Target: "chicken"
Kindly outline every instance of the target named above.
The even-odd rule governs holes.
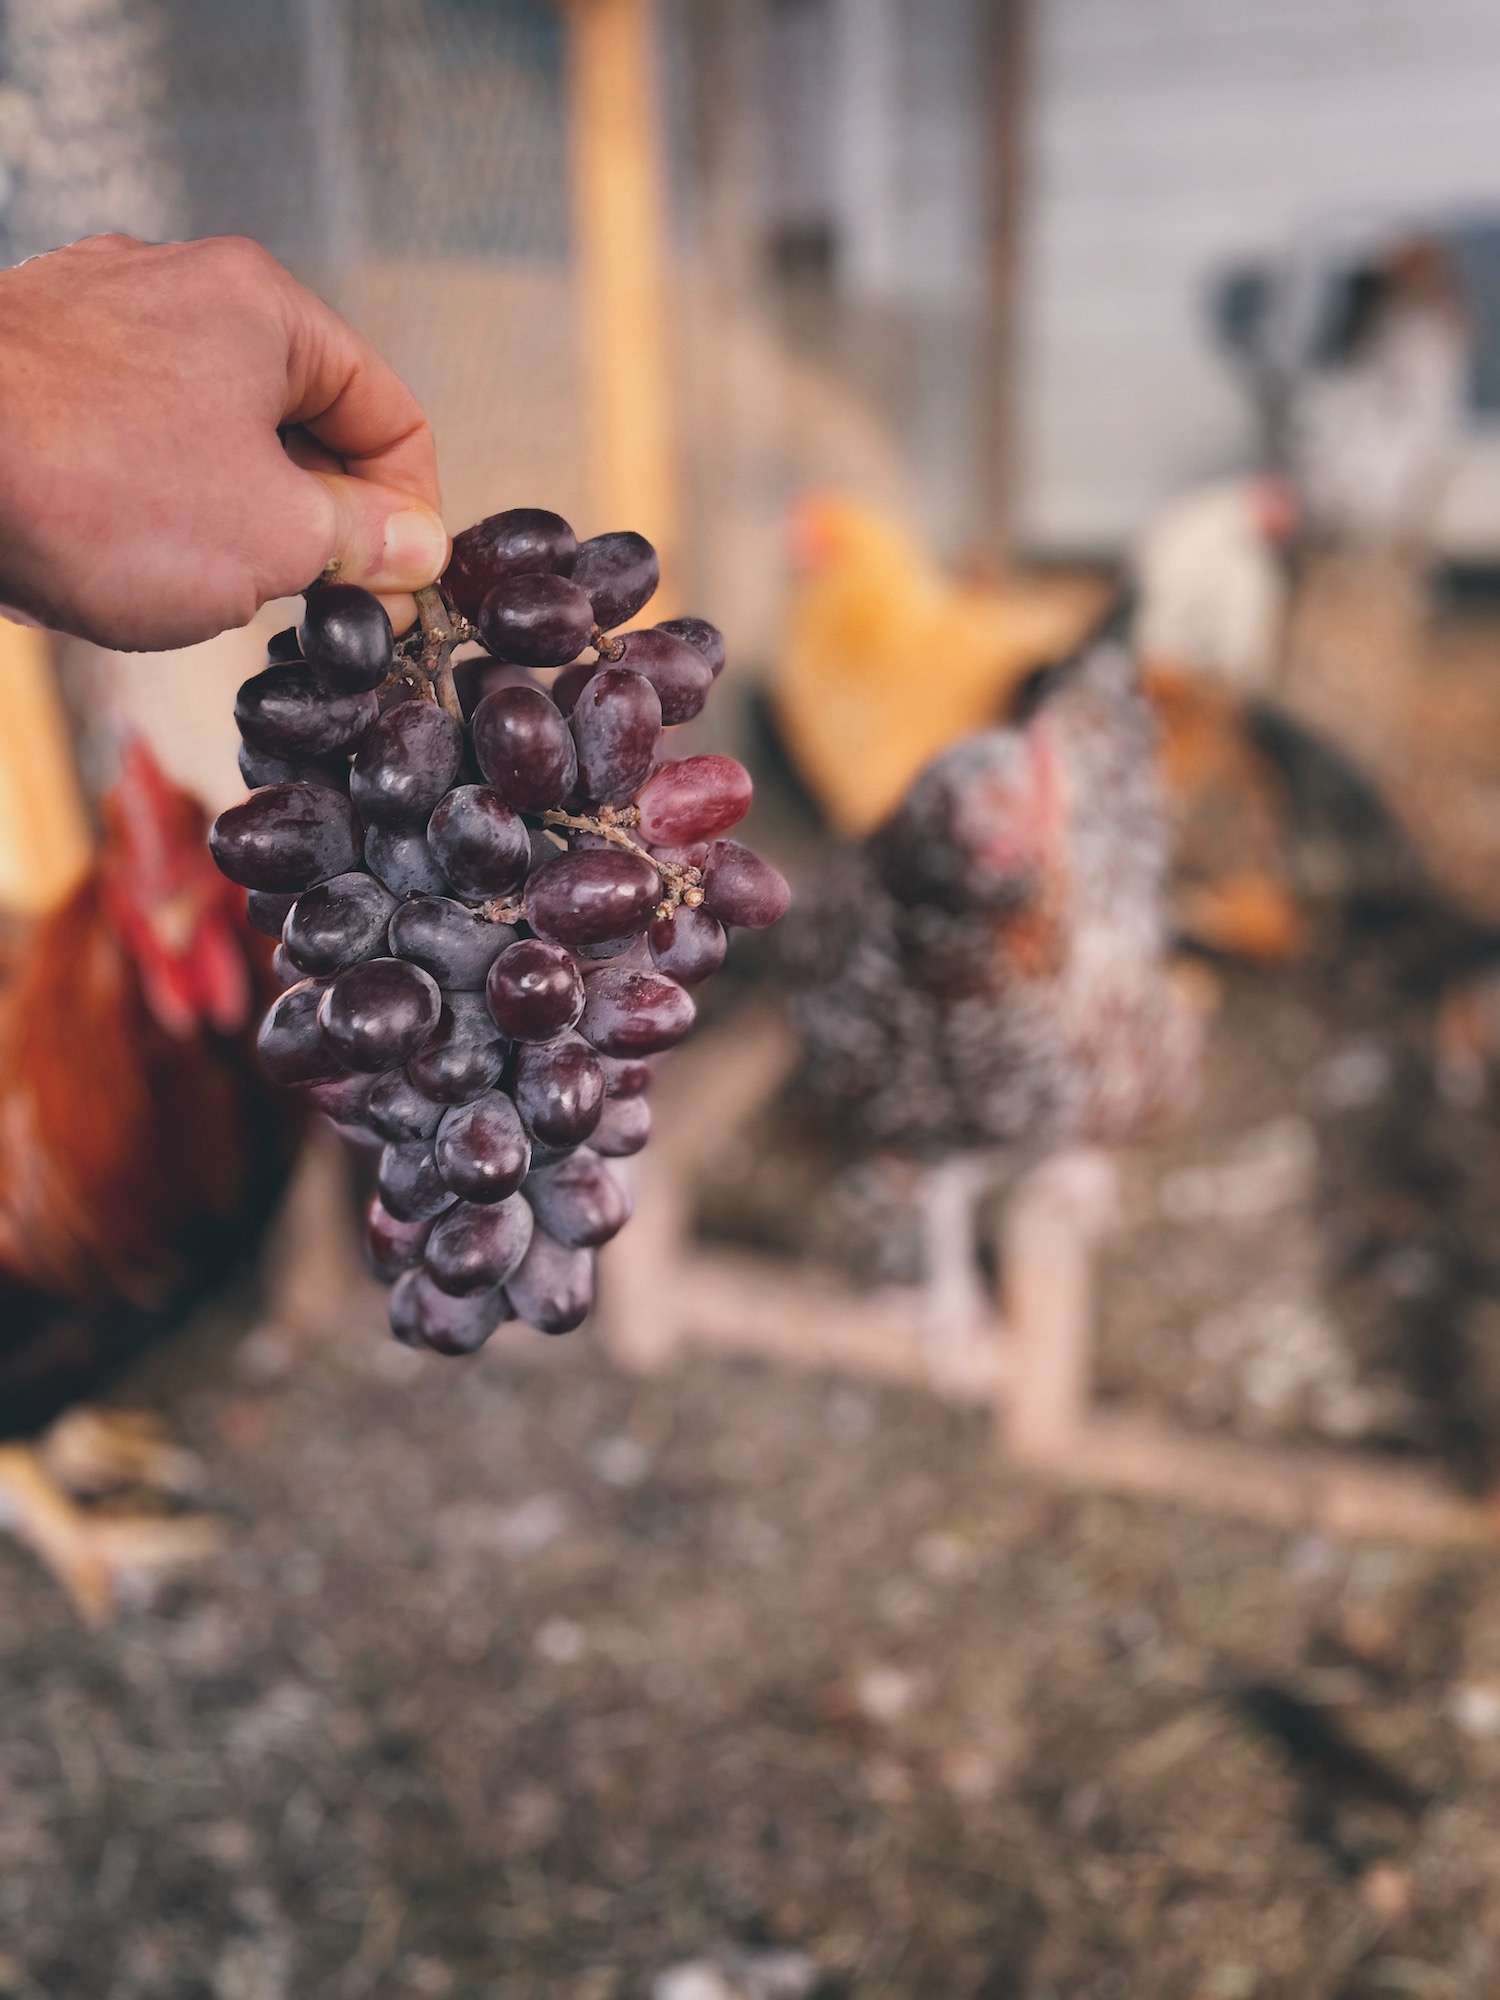
[[[1186,1096],[1198,1041],[1193,1013],[1166,973],[1165,839],[1151,719],[1130,653],[1115,637],[1099,636],[1070,661],[1036,676],[1018,695],[1009,725],[975,734],[938,755],[883,826],[835,864],[802,909],[788,943],[793,1018],[802,1042],[801,1087],[829,1120],[864,1146],[911,1155],[935,1168],[927,1193],[931,1335],[950,1346],[971,1337],[977,1311],[961,1311],[961,1279],[973,1285],[972,1213],[965,1243],[960,1212],[974,1181],[964,1162],[1026,1164],[1070,1146],[1121,1139]]]
[[[1160,667],[1209,676],[1240,690],[1265,692],[1279,676],[1288,593],[1286,552],[1297,514],[1289,487],[1270,478],[1234,478],[1178,495],[1148,521],[1132,555],[1132,571],[1138,598],[1134,640],[1143,657]]]
[[[183,1463],[138,1422],[87,1417],[70,1405],[103,1382],[242,1256],[273,1209],[296,1147],[297,1121],[257,1073],[250,1025],[269,989],[268,947],[249,930],[242,898],[211,867],[200,807],[166,780],[141,741],[126,748],[120,781],[106,801],[103,846],[90,870],[64,903],[23,934],[0,977],[0,1497],[91,1618],[107,1610],[118,1574],[202,1548],[205,1524],[165,1519],[134,1521],[79,1508],[65,1488],[101,1480],[149,1484],[155,1472],[174,1482]]]
[[[1106,590],[1090,578],[1027,579],[1005,585],[960,583],[948,577],[896,522],[844,496],[817,495],[800,503],[791,528],[797,576],[770,693],[776,729],[798,771],[836,830],[847,837],[865,833],[897,805],[917,771],[943,747],[990,723],[1025,674],[1068,649],[1101,610]]]

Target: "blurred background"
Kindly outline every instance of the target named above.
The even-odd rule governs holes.
[[[9,263],[95,230],[255,236],[371,335],[417,391],[436,427],[450,529],[508,505],[556,507],[584,534],[632,526],[663,551],[656,617],[701,611],[725,628],[731,668],[696,746],[736,751],[758,780],[749,834],[814,902],[837,852],[896,806],[927,757],[1002,716],[1021,685],[1114,613],[1153,703],[1170,863],[1171,963],[1205,1041],[1193,1106],[1048,1180],[988,1161],[967,1275],[1001,1303],[956,1373],[934,1344],[935,1240],[911,1165],[809,1129],[782,1084],[787,1040],[775,954],[749,938],[666,1080],[599,1317],[565,1344],[509,1338],[451,1368],[394,1349],[353,1249],[353,1194],[316,1138],[237,1231],[235,1269],[168,1315],[130,1301],[131,1372],[112,1383],[70,1313],[57,1319],[71,1417],[107,1392],[116,1426],[69,1432],[38,1483],[24,1383],[0,1382],[0,1545],[0,1995],[165,2000],[404,1995],[711,2000],[1487,1996],[1500,1988],[1500,1614],[1491,1542],[1500,1426],[1500,1128],[1492,1082],[1500,1014],[1500,14],[1475,0],[1265,0],[567,0],[0,0],[0,259]],[[90,868],[129,732],[212,811],[240,795],[231,705],[292,603],[192,653],[130,660],[1,625],[0,1007],[25,991],[33,944]]]

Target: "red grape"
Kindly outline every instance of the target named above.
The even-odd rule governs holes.
[[[387,1144],[381,1153],[377,1174],[377,1188],[384,1206],[398,1220],[411,1222],[434,1218],[452,1205],[456,1198],[440,1177],[431,1146],[425,1141]]]
[[[419,968],[391,957],[377,957],[351,967],[335,978],[320,1002],[319,1018],[327,1043],[349,1068],[376,1073],[396,1066],[420,1049],[438,1025],[443,1000],[435,982]]]
[[[501,1033],[517,1041],[546,1041],[573,1026],[582,1010],[584,997],[583,982],[567,950],[538,937],[510,944],[495,960],[488,973],[486,992],[490,1013]]]
[[[689,1032],[697,1011],[689,994],[672,980],[659,974],[608,967],[587,981],[585,1006],[577,1031],[596,1049],[607,1055],[653,1054],[673,1046]]]
[[[604,849],[562,855],[535,871],[526,885],[524,907],[527,921],[540,936],[568,946],[589,945],[639,932],[647,923],[661,895],[660,877],[648,859],[614,846]]]
[[[572,735],[553,701],[540,688],[512,686],[486,696],[475,711],[472,721],[474,753],[481,770],[502,799],[517,809],[537,812],[560,805],[571,793],[577,780],[577,757]]]
[[[750,773],[735,758],[716,754],[703,754],[661,764],[643,786],[636,800],[640,814],[638,830],[642,840],[650,844],[681,845],[710,839],[740,822],[750,807],[753,789]]]
[[[500,1201],[482,1204],[459,1201],[444,1213],[434,1225],[423,1254],[424,1269],[440,1289],[459,1296],[489,1291],[503,1282],[518,1267],[530,1242],[534,1227],[533,1211],[519,1195],[513,1194]]]
[[[683,640],[694,648],[708,663],[712,676],[716,679],[724,668],[726,655],[724,638],[719,629],[709,621],[695,616],[684,616],[663,621],[657,629]]]
[[[449,563],[440,580],[457,609],[470,619],[476,618],[483,598],[503,579],[535,570],[569,574],[579,548],[573,530],[561,516],[544,509],[512,508],[493,515],[454,536]]]
[[[516,1051],[512,1089],[517,1110],[530,1134],[540,1145],[557,1150],[581,1144],[598,1124],[605,1097],[605,1080],[596,1055],[577,1035],[571,1033],[542,1044],[522,1044]]]
[[[690,720],[701,711],[712,685],[713,676],[707,662],[692,646],[659,628],[631,631],[621,636],[617,665],[639,673],[654,686],[660,700],[662,724],[670,726]]]
[[[296,893],[352,867],[358,856],[358,820],[348,800],[339,793],[320,786],[289,784],[263,788],[219,815],[210,833],[210,849],[222,873],[248,889]]]
[[[589,595],[595,624],[607,631],[633,617],[649,600],[658,585],[660,570],[656,551],[645,538],[631,531],[618,531],[593,537],[580,544],[571,570],[572,580]]]
[[[595,803],[616,803],[632,797],[650,773],[660,735],[663,707],[654,687],[644,677],[623,667],[608,666],[592,676],[580,693],[569,722],[577,749],[579,790]]]
[[[506,1295],[513,1312],[540,1332],[560,1335],[580,1325],[593,1305],[595,1259],[589,1250],[568,1248],[537,1227],[524,1257],[506,1282]]]
[[[605,1157],[626,1157],[641,1151],[649,1140],[652,1118],[649,1100],[643,1095],[609,1097],[590,1139],[593,1150]]]
[[[721,839],[711,844],[703,867],[703,907],[726,924],[762,929],[780,920],[790,905],[790,889],[784,877],[770,864],[738,841]]]
[[[410,699],[387,710],[371,727],[361,745],[350,774],[350,794],[366,823],[391,826],[424,824],[455,780],[463,758],[463,731],[437,703]]]
[[[366,1246],[370,1262],[377,1275],[389,1283],[420,1263],[421,1255],[432,1226],[431,1218],[414,1221],[402,1221],[390,1214],[377,1194],[371,1197],[366,1213]]]
[[[399,1276],[390,1295],[390,1317],[393,1334],[402,1344],[451,1356],[467,1355],[480,1347],[508,1315],[503,1293],[499,1288],[459,1298],[440,1290],[424,1270],[412,1269]]]
[[[433,1149],[440,1175],[454,1192],[470,1202],[487,1203],[501,1200],[519,1189],[530,1167],[530,1144],[515,1105],[503,1092],[491,1090],[466,1105],[453,1107],[444,1114]]]
[[[506,1045],[493,1026],[480,995],[454,992],[446,997],[436,1031],[407,1064],[407,1074],[412,1083],[429,1097],[447,1105],[470,1103],[498,1082],[504,1067]]]
[[[521,886],[530,865],[530,833],[518,814],[489,786],[461,785],[450,791],[435,809],[428,824],[428,843],[447,880],[460,897],[497,898]]]
[[[573,660],[588,643],[595,622],[589,598],[576,583],[556,574],[533,572],[506,579],[485,595],[477,619],[481,640],[494,659],[532,667],[556,667]]]
[[[560,1162],[531,1173],[522,1191],[534,1211],[538,1224],[556,1241],[573,1248],[596,1248],[613,1238],[629,1219],[632,1204],[626,1192],[596,1153],[584,1146]]]
[[[564,717],[571,717],[581,691],[602,668],[600,660],[592,659],[578,661],[564,668],[555,678],[548,693],[553,704]]]
[[[701,983],[720,970],[727,952],[727,934],[722,924],[705,909],[680,906],[665,917],[655,918],[648,933],[650,956],[658,970],[686,987]]]

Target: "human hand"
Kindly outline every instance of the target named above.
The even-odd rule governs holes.
[[[263,603],[301,590],[330,567],[381,596],[399,634],[415,617],[411,592],[436,578],[447,558],[431,430],[411,393],[367,342],[257,244],[231,237],[158,245],[107,235],[91,238],[0,273],[0,602],[55,628],[122,650],[153,650],[186,645],[248,622]]]

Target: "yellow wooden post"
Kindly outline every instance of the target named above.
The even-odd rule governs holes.
[[[631,527],[647,535],[661,552],[664,584],[651,616],[660,616],[677,571],[678,504],[667,335],[672,318],[667,288],[666,190],[655,79],[654,0],[568,0],[570,141],[577,294],[581,314],[586,430],[592,509],[589,532]]]
[[[92,843],[65,714],[52,667],[50,640],[44,632],[0,620],[0,707],[5,718],[0,730],[0,910],[32,914],[54,906],[78,878],[86,864]]]

